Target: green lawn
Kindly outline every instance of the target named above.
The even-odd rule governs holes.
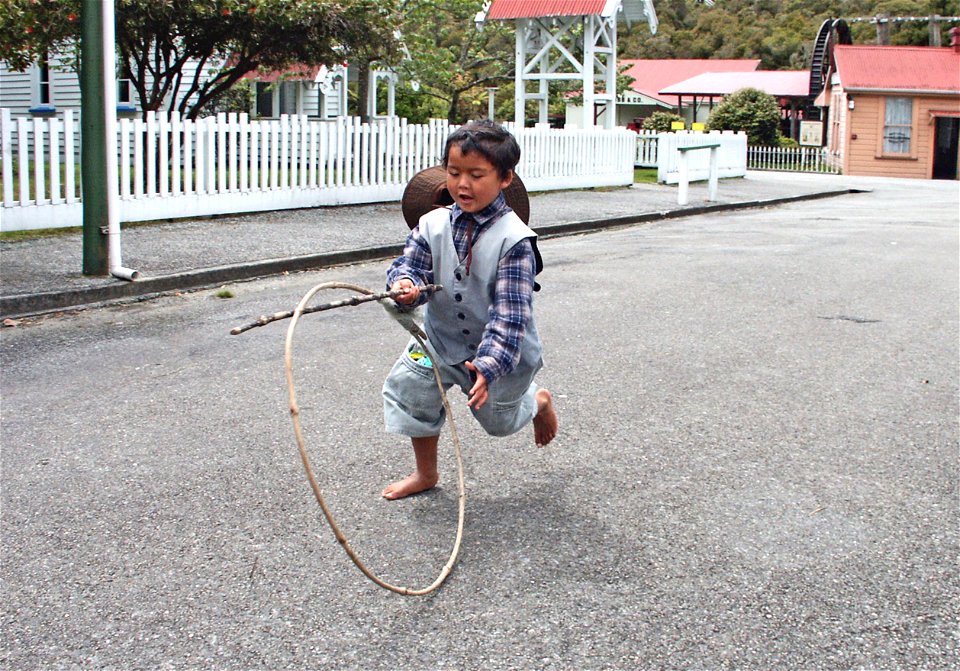
[[[30,184],[28,196],[32,200],[37,199],[36,186],[33,182],[35,165],[31,159],[28,165],[28,172],[30,179]],[[66,198],[65,168],[65,164],[60,164],[60,187],[59,198]],[[19,172],[14,170],[12,182],[14,198],[19,200],[20,181],[19,176]],[[50,180],[49,165],[45,163],[44,170],[44,175],[45,187],[48,192],[42,195],[49,199]],[[79,197],[80,173],[80,165],[75,163],[74,170],[74,174],[76,197]],[[2,176],[0,176],[0,194],[2,194],[3,184]]]
[[[635,168],[634,173],[634,183],[653,184],[657,183],[657,175],[658,171],[657,168]]]

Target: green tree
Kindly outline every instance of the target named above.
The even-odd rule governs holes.
[[[488,20],[481,31],[474,25],[474,18],[481,4],[475,0],[404,0],[401,4],[402,22],[400,28],[404,45],[410,55],[399,64],[400,75],[409,82],[418,82],[420,94],[442,102],[446,110],[445,115],[451,123],[459,123],[468,119],[486,115],[487,87],[498,86],[513,79],[514,48],[512,27]]]
[[[780,110],[776,100],[773,96],[754,88],[744,88],[726,97],[715,107],[708,120],[707,125],[708,130],[726,130],[743,131],[748,134],[748,144],[753,145],[777,145],[779,133]]]
[[[449,110],[447,104],[438,98],[421,94],[419,87],[415,88],[408,82],[401,79],[395,90],[395,104],[396,114],[400,117],[407,119],[410,123],[419,124],[427,123],[430,119],[445,118]],[[385,96],[381,104],[386,105]]]
[[[204,109],[234,86],[246,73],[256,70],[283,70],[299,63],[307,66],[338,63],[376,43],[378,54],[388,59],[396,50],[392,11],[395,3],[373,0],[116,0],[116,41],[122,78],[130,79],[144,111],[158,110],[165,104],[193,119]],[[0,19],[0,58],[19,70],[50,49],[58,49],[77,42],[78,21],[57,25],[66,16],[79,16],[81,0],[6,0]],[[197,63],[215,68],[192,67]]]
[[[1,0],[0,5],[0,60],[5,61],[12,70],[24,71],[31,63],[42,60],[50,53],[67,53],[73,48],[69,42],[79,34],[80,0]]]

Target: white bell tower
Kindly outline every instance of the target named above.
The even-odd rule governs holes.
[[[578,81],[582,83],[583,117],[579,122],[568,120],[582,127],[601,126],[612,129],[616,124],[617,31],[618,21],[631,22],[646,18],[652,32],[656,32],[658,22],[651,0],[536,1],[530,0],[492,0],[477,17],[478,27],[486,20],[514,20],[516,28],[515,57],[515,122],[522,126],[525,120],[527,101],[537,101],[537,123],[547,123],[550,81]]]

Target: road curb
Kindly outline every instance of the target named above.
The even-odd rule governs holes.
[[[272,259],[219,266],[199,270],[145,278],[133,282],[121,281],[103,286],[62,290],[0,297],[0,318],[24,317],[56,311],[85,308],[107,303],[147,298],[175,291],[204,289],[230,282],[250,280],[286,272],[315,270],[393,257],[402,253],[403,244],[396,244],[337,252]],[[772,206],[793,202],[826,198],[868,191],[863,189],[846,188],[787,197],[689,207],[625,216],[541,226],[535,230],[543,239],[716,212]]]
[[[576,222],[538,227],[535,231],[543,238],[574,234],[652,222],[662,220],[679,218],[717,212],[775,206],[780,204],[833,197],[855,193],[864,193],[870,190],[851,188],[840,189],[799,195],[757,200],[688,207],[645,213],[634,215]]]

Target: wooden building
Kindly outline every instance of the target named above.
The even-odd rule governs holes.
[[[817,106],[829,108],[826,123],[827,148],[840,158],[842,173],[852,175],[907,177],[925,179],[958,179],[960,123],[960,44],[948,48],[928,47],[863,45],[837,45],[834,49],[829,73],[823,90],[817,99]]]
[[[785,71],[738,71],[728,72],[716,71],[701,74],[665,87],[660,90],[660,95],[675,95],[679,101],[678,105],[681,115],[693,122],[699,121],[707,122],[716,102],[742,89],[751,88],[762,91],[776,98],[781,111],[781,123],[784,135],[798,140],[799,125],[804,105],[809,96],[810,71]]]

